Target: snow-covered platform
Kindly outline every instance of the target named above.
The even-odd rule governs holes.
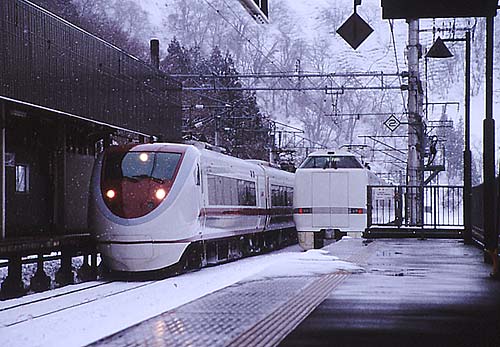
[[[322,249],[301,253],[292,258],[288,257],[239,282],[157,316],[96,342],[93,346],[270,346],[281,344],[285,346],[357,346],[361,345],[410,346],[436,345],[443,346],[500,346],[500,282],[488,279],[489,266],[482,263],[482,251],[457,240],[419,240],[413,239],[365,241],[361,239],[345,239]]]

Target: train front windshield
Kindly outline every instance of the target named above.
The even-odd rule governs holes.
[[[182,153],[166,152],[134,152],[126,148],[110,150],[104,157],[101,180],[101,189],[104,201],[110,210],[118,216],[126,218],[135,218],[143,216],[150,212],[160,204],[167,196],[171,188],[181,161]]]
[[[300,167],[301,169],[308,168],[318,168],[323,169],[332,168],[336,169],[343,168],[363,168],[362,164],[353,156],[310,156]]]
[[[181,157],[181,153],[149,152],[127,152],[125,153],[109,153],[105,159],[104,174],[103,176],[104,180],[125,178],[132,179],[148,178],[159,181],[172,180],[177,166]]]

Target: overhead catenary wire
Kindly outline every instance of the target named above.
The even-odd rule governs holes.
[[[269,50],[267,50],[267,54],[249,38],[236,27],[227,17],[222,14],[220,10],[213,5],[209,0],[203,0],[210,7],[226,22],[247,42],[265,59],[273,65],[277,70],[279,72],[283,74],[288,73],[282,69],[276,62],[268,57],[273,53]],[[308,99],[319,108],[320,108],[317,102],[310,99],[309,95],[305,94]],[[233,14],[237,17],[232,9],[225,0],[223,0],[224,4],[229,8]],[[289,81],[291,83],[293,82]]]
[[[235,25],[231,21],[214,3],[208,0],[204,0],[205,3],[222,18],[225,22],[229,24],[233,30],[234,30],[259,54],[274,67],[279,72],[283,73],[283,69],[271,58],[272,52],[264,47],[263,49],[257,45],[244,33]],[[398,78],[400,85],[402,84],[402,80],[397,52],[393,27],[393,22],[389,22],[391,30],[391,33],[395,56]],[[227,2],[226,0],[223,0],[223,4],[227,7],[234,17],[240,20],[241,19],[233,9]],[[319,109],[322,107],[306,93],[304,92],[304,96],[314,105]],[[401,89],[401,95],[403,103],[404,113],[406,115],[406,102],[403,91]],[[296,90],[300,90],[296,88],[284,88],[282,89]],[[294,83],[292,81],[286,80],[290,83]]]
[[[269,57],[272,53],[269,49],[267,55],[249,38],[236,27],[227,17],[222,14],[220,10],[213,5],[209,0],[203,0],[211,8],[227,23],[247,42],[260,54],[261,54],[263,58],[269,62],[276,68],[278,72],[285,73],[282,68]],[[310,98],[310,96],[304,93],[304,94],[316,107],[321,108],[319,104],[315,101]],[[225,0],[223,0],[225,5],[229,7],[229,6]],[[234,15],[237,15],[231,9]],[[293,83],[290,80],[289,83]]]
[[[400,82],[401,86],[403,84],[401,75],[401,71],[399,65],[399,61],[397,52],[397,48],[395,40],[394,29],[394,20],[388,20],[389,25],[391,33],[391,38],[394,51],[395,60],[396,66],[396,70],[399,77]],[[403,91],[401,89],[401,92],[402,102],[405,113],[407,113],[406,102]]]
[[[211,2],[207,0],[202,0],[211,8],[227,23],[247,42],[260,54],[274,66],[276,67],[279,72],[283,73],[282,69],[267,55],[272,53],[273,52],[269,51],[268,50],[268,54],[266,54],[257,45],[253,43],[251,39],[249,38],[236,27],[227,17],[223,15],[219,9],[214,6]],[[224,1],[225,5],[230,8],[236,18],[236,14],[232,10],[228,4]]]

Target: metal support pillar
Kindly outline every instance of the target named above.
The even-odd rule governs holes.
[[[1,287],[0,298],[5,299],[13,298],[23,296],[26,292],[22,279],[22,264],[20,256],[9,257],[8,275],[2,283]]]
[[[61,265],[58,271],[56,272],[55,279],[58,284],[62,286],[74,283],[74,277],[72,269],[72,258],[71,254],[69,250],[64,250],[64,248],[61,252]]]
[[[493,117],[493,47],[494,25],[494,17],[487,17],[486,22],[486,114],[483,123],[484,140],[483,143],[483,172],[484,180],[483,211],[485,239],[485,247],[489,252],[492,257],[496,257],[496,253],[498,249],[498,232],[496,228],[496,195],[495,172],[495,123]],[[492,259],[494,263],[497,259]]]
[[[6,132],[5,126],[6,118],[6,107],[5,102],[0,101],[0,123],[1,127],[0,132],[0,172],[0,241],[5,239],[6,237],[6,188],[5,184],[6,180],[6,169],[5,165],[6,141],[5,142]]]
[[[409,19],[408,48],[409,85],[408,96],[408,150],[407,173],[407,185],[412,188],[408,189],[409,223],[412,226],[423,226],[423,162],[422,151],[423,129],[422,118],[421,114],[422,108],[422,94],[419,75],[419,58],[420,54],[419,35],[419,21],[415,19]]]
[[[92,277],[93,279],[97,279],[98,275],[97,252],[93,252],[90,256],[90,264],[92,271]]]
[[[97,279],[97,267],[96,262],[97,259],[94,260],[94,255],[96,258],[96,256],[95,252],[91,254],[87,254],[83,256],[83,262],[82,266],[78,269],[77,273],[78,277],[81,281],[88,281]]]
[[[44,263],[43,254],[38,254],[37,263],[37,269],[35,275],[31,278],[30,283],[30,289],[36,292],[41,292],[50,289],[51,283],[51,279],[45,272],[43,266]]]
[[[468,244],[472,244],[472,220],[471,213],[472,189],[471,166],[472,160],[470,146],[470,72],[471,50],[470,38],[471,36],[470,31],[466,31],[465,41],[466,45],[465,68],[465,121],[464,119],[465,133],[463,158],[464,162],[463,164],[464,172],[464,201],[463,205],[464,215],[464,242]]]

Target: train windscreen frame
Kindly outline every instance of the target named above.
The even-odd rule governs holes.
[[[135,218],[142,217],[156,208],[166,197],[170,191],[182,161],[183,152],[133,151],[126,149],[116,149],[105,153],[101,175],[101,192],[106,205],[115,215],[125,218]]]
[[[353,156],[329,156],[312,156],[308,157],[304,163],[300,167],[300,169],[311,169],[315,168],[324,169],[330,168],[339,169],[362,169],[363,165]]]
[[[170,152],[152,152],[143,151],[139,152],[124,152],[126,153],[113,152],[106,155],[103,171],[103,180],[127,178],[129,179],[148,178],[159,181],[172,180],[181,157],[182,153]]]

